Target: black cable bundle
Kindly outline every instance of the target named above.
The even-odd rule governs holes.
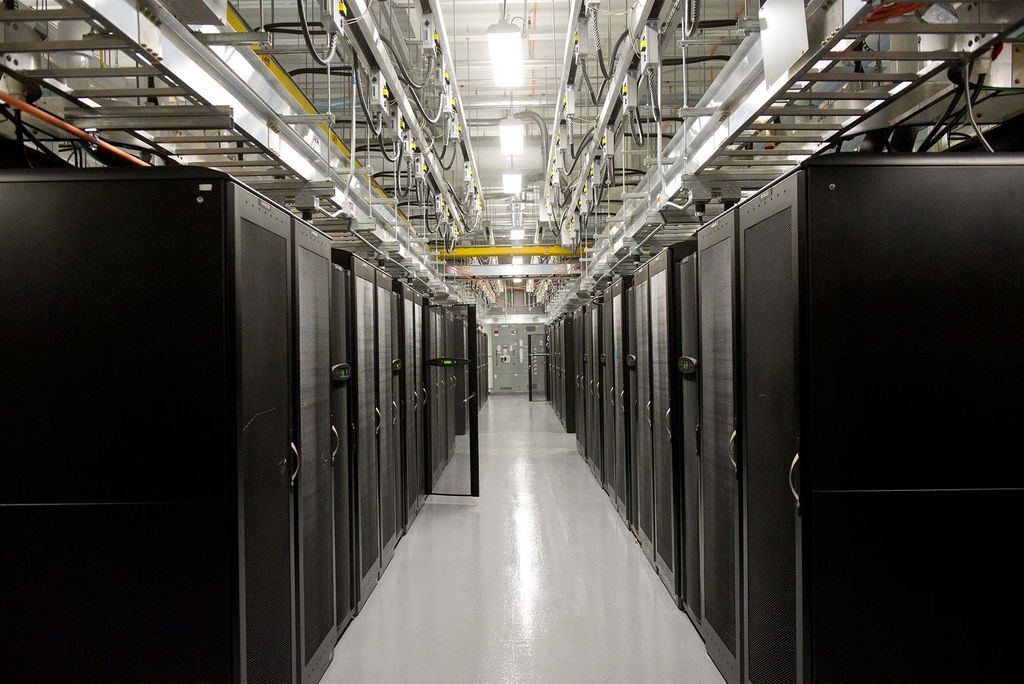
[[[318,63],[327,67],[330,63],[337,46],[338,36],[336,32],[331,32],[326,56],[321,56],[317,51],[314,45],[309,24],[307,20],[305,11],[304,0],[297,0],[297,7],[300,27],[303,38],[311,57]]]

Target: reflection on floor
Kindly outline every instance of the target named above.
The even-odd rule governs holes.
[[[549,404],[518,397],[492,397],[480,416],[481,499],[450,499],[426,505],[364,608],[341,639],[324,681],[334,684],[357,682],[687,682],[722,682],[689,619],[677,609],[575,449],[575,436],[564,434]]]
[[[455,437],[455,445],[451,458],[439,477],[433,489],[435,493],[449,495],[469,495],[471,491],[471,479],[469,447],[469,435],[461,435]]]

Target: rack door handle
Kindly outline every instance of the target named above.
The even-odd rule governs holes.
[[[331,455],[331,462],[334,463],[336,459],[337,452],[340,447],[340,437],[336,428],[332,423],[331,427],[331,431],[335,442]]]
[[[666,410],[664,420],[665,418],[665,428],[668,435],[671,440],[672,434],[670,426],[670,422],[671,406]]]
[[[295,466],[290,479],[290,485],[293,489],[295,487],[300,465],[300,458],[298,450],[294,442],[290,442],[290,446],[295,458]]]
[[[798,510],[800,507],[800,496],[794,484],[793,477],[794,471],[799,459],[799,451],[794,456],[789,467],[788,478],[788,484],[795,501]]]
[[[626,411],[626,404],[624,400],[624,390],[620,390],[620,400],[619,402],[621,411],[624,415]]]
[[[646,405],[646,410],[648,422],[650,427],[653,427],[653,423],[651,411],[652,401],[648,401]]]
[[[375,427],[375,434],[379,434],[381,425],[382,417],[378,407],[375,406],[375,412],[377,419]]]
[[[737,437],[737,432],[735,429],[731,435],[729,440],[728,449],[729,456],[731,464],[735,472],[739,471],[735,451],[735,444]]]
[[[393,415],[391,423],[393,427],[398,419],[399,415],[399,411],[397,403],[392,399]]]
[[[417,391],[414,388],[412,393],[413,403],[413,410],[414,412],[418,410],[419,402]]]
[[[615,404],[615,398],[614,385],[612,385],[609,389],[609,400],[612,407],[614,408]]]

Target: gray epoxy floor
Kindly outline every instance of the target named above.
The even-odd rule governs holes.
[[[564,433],[549,403],[528,403],[526,397],[492,397],[481,415],[481,499],[427,502],[363,610],[342,637],[323,681],[333,684],[364,682],[682,682],[723,682],[687,617],[674,605],[636,543],[576,451],[574,435]]]

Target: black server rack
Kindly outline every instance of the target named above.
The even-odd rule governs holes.
[[[564,317],[560,322],[560,334],[562,371],[560,380],[558,384],[561,397],[562,409],[564,417],[563,423],[567,433],[574,433],[578,431],[577,424],[576,389],[575,385],[576,373],[576,361],[574,352],[576,347],[575,331],[572,318]]]
[[[584,420],[585,428],[583,457],[589,468],[594,471],[593,463],[597,446],[593,436],[597,418],[593,411],[593,403],[595,368],[597,363],[591,331],[594,307],[589,301],[582,307],[583,313],[583,347],[584,369],[583,377],[584,397]]]
[[[402,334],[404,317],[403,300],[401,293],[401,283],[392,278],[391,283],[391,361],[389,372],[391,383],[391,416],[390,421],[395,477],[394,495],[396,516],[396,545],[404,535],[406,524],[407,507],[405,473],[405,448],[404,437],[405,419],[403,409],[404,397],[402,393],[403,355],[405,344]]]
[[[565,425],[565,407],[561,384],[563,375],[562,357],[563,339],[562,319],[558,319],[548,330],[545,339],[548,344],[550,380],[547,384],[547,389],[550,393],[556,415],[564,429]]]
[[[629,405],[631,398],[628,386],[628,373],[626,367],[626,359],[628,352],[625,346],[627,336],[626,323],[629,313],[626,303],[626,294],[631,277],[627,276],[613,282],[610,289],[611,321],[611,353],[608,358],[612,368],[612,384],[614,389],[611,405],[613,412],[609,421],[614,423],[614,442],[611,450],[612,456],[611,479],[613,498],[616,508],[623,520],[628,525],[627,500],[627,477],[629,442]]]
[[[583,308],[574,310],[572,317],[573,333],[574,346],[573,344],[574,384],[573,388],[575,413],[575,429],[577,449],[581,456],[585,456],[586,437],[585,396],[585,379],[586,375],[584,345],[583,320]]]
[[[661,251],[648,265],[649,323],[651,383],[650,414],[652,440],[654,529],[654,557],[659,576],[675,601],[699,624],[700,596],[699,586],[700,553],[698,517],[699,503],[699,464],[695,438],[697,429],[696,338],[697,334],[695,244],[692,240]],[[682,354],[683,338],[687,340],[687,355]],[[687,470],[695,476],[687,480]]]
[[[591,456],[590,465],[593,473],[598,482],[603,486],[602,476],[604,455],[603,432],[603,405],[601,392],[603,375],[603,367],[601,363],[602,345],[602,315],[602,302],[601,298],[595,298],[589,305],[591,312],[590,328],[588,332],[592,351],[591,404],[591,420],[590,442],[588,452]]]
[[[674,326],[673,258],[670,250],[664,250],[649,262],[649,333],[650,343],[652,451],[653,472],[654,546],[655,563],[660,579],[678,603],[679,515],[677,481],[680,475],[675,457],[675,447],[672,429],[672,389]]]
[[[615,453],[615,402],[614,347],[612,303],[610,287],[601,298],[600,325],[599,330],[601,351],[600,355],[601,379],[599,398],[602,414],[602,428],[601,439],[604,447],[602,463],[600,471],[600,479],[607,494],[614,500],[613,478]]]
[[[544,337],[545,345],[545,350],[549,355],[547,359],[545,379],[545,396],[550,399],[553,408],[561,423],[561,417],[558,402],[557,388],[552,387],[556,383],[557,373],[557,322],[551,326],[545,329]],[[527,351],[531,356],[528,360],[530,362],[528,380],[530,384],[530,391],[532,396],[534,362],[531,354],[538,353],[533,351],[532,347],[528,346]]]
[[[348,385],[350,425],[354,431],[353,456],[355,474],[353,502],[356,517],[354,538],[357,564],[357,611],[362,608],[378,581],[381,572],[379,463],[377,444],[377,434],[380,424],[377,409],[378,384],[376,370],[377,343],[376,338],[376,269],[355,255],[336,249],[332,253],[333,261],[347,270],[351,287],[348,311],[348,347],[350,370]]]
[[[700,421],[700,397],[698,371],[699,359],[699,322],[698,271],[695,240],[672,247],[671,252],[674,262],[674,344],[670,360],[669,376],[672,380],[672,403],[677,409],[671,417],[672,438],[679,475],[676,479],[678,497],[676,507],[681,538],[677,541],[681,550],[679,588],[682,606],[698,629],[702,619],[701,503],[701,464],[698,436]]]
[[[291,446],[291,219],[283,209],[215,172],[185,168],[13,173],[0,175],[0,317],[2,321],[0,387],[3,476],[0,480],[0,559],[4,636],[0,643],[0,679],[20,681],[295,681],[297,677],[292,476],[298,464]]]
[[[394,437],[394,426],[399,416],[393,390],[393,324],[392,279],[383,272],[377,271],[375,275],[376,297],[376,359],[377,401],[376,405],[378,454],[381,562],[381,573],[386,568],[392,558],[397,544],[399,523],[398,490],[399,465]]]
[[[429,435],[430,439],[431,487],[432,492],[443,471],[446,455],[446,429],[444,411],[445,368],[429,364],[428,370],[430,397],[428,408]],[[440,307],[426,307],[428,350],[428,359],[438,358],[444,355],[444,312]]]
[[[698,249],[697,257],[700,325],[699,356],[700,403],[701,515],[703,554],[701,630],[709,655],[729,684],[740,682],[740,649],[741,577],[739,461],[737,450],[737,404],[739,393],[736,363],[736,342],[739,329],[736,308],[736,211],[729,211],[710,222],[697,233]]]
[[[425,491],[424,478],[424,457],[421,421],[420,374],[422,370],[422,346],[421,342],[422,328],[421,315],[422,297],[406,284],[399,284],[402,308],[402,327],[400,336],[401,344],[399,351],[400,367],[400,389],[402,416],[404,516],[406,532],[414,520],[422,504]]]
[[[644,408],[639,401],[637,362],[638,341],[635,287],[631,285],[627,288],[626,305],[627,352],[625,365],[628,378],[627,389],[629,400],[627,411],[628,430],[629,436],[627,462],[627,507],[628,525],[634,536],[638,536],[637,517],[638,510],[637,495],[638,491],[637,448],[639,434],[641,427],[641,412]]]
[[[355,399],[350,399],[352,373],[349,338],[352,282],[349,272],[336,263],[332,263],[331,282],[330,352],[331,356],[331,430],[335,443],[333,459],[334,477],[335,584],[336,604],[335,616],[337,636],[341,634],[354,617],[356,604],[356,548],[354,536],[356,517],[353,499],[354,469],[353,457],[354,451],[350,442],[355,423],[350,419],[350,408]]]
[[[564,424],[560,402],[560,397],[558,389],[559,375],[558,359],[559,355],[559,323],[557,320],[553,325],[545,329],[545,340],[548,353],[548,365],[549,373],[546,384],[546,391],[550,391],[550,397],[553,408],[560,423]],[[528,353],[532,352],[528,349]]]
[[[453,455],[456,432],[455,422],[456,418],[456,367],[446,367],[443,369],[444,375],[444,383],[445,411],[444,415],[447,439],[445,443],[445,463],[449,463]],[[459,336],[458,322],[453,311],[449,309],[444,310],[445,331],[444,354],[455,357]]]
[[[637,387],[637,434],[634,471],[636,475],[635,493],[636,497],[636,532],[645,556],[654,565],[654,547],[655,531],[653,442],[651,346],[650,337],[650,299],[649,264],[644,264],[634,273],[634,318],[636,322],[637,345],[635,350]]]
[[[1017,631],[1003,627],[1022,608],[1015,548],[1004,522],[1017,519],[1024,500],[1024,468],[1006,427],[1015,424],[1024,377],[1020,351],[1024,343],[1024,236],[1021,204],[1000,199],[1019,195],[1024,157],[950,155],[855,157],[835,155],[812,164],[761,192],[739,208],[741,426],[744,529],[745,674],[748,681],[1003,681],[1018,678]]]
[[[468,426],[467,404],[465,400],[470,395],[469,384],[471,377],[468,366],[459,366],[452,372],[455,379],[453,387],[455,393],[453,399],[454,415],[454,434],[457,436],[466,434]],[[468,335],[472,333],[467,328],[465,319],[461,317],[455,317],[455,333],[452,355],[457,358],[468,358]]]
[[[426,361],[425,312],[427,308],[426,300],[423,296],[415,295],[413,306],[413,314],[415,321],[415,333],[413,339],[413,355],[415,359],[415,373],[412,378],[419,392],[414,392],[416,443],[419,473],[416,509],[421,510],[425,499],[430,475],[429,466],[429,441],[427,421],[428,382]]]
[[[335,615],[333,500],[335,481],[332,462],[334,441],[331,431],[330,343],[331,249],[329,238],[304,222],[292,220],[293,265],[293,373],[297,381],[293,385],[293,441],[297,450],[298,468],[293,480],[296,528],[298,636],[303,682],[318,682],[332,660],[336,640]]]

